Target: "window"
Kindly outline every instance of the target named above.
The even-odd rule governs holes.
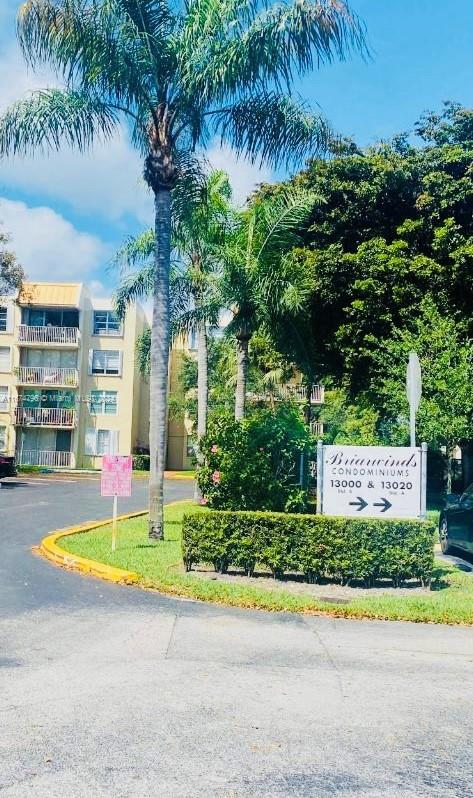
[[[58,310],[33,308],[35,309],[24,308],[22,311],[22,323],[31,326],[37,326],[42,327],[47,326],[66,327],[79,328],[79,310]]]
[[[112,415],[116,415],[117,411],[117,391],[100,391],[91,391],[90,398],[90,413],[94,415],[107,414]]]
[[[11,354],[10,347],[0,347],[0,372],[11,372]]]
[[[0,386],[0,412],[7,412],[8,410],[9,391],[7,386]]]
[[[6,332],[7,330],[7,322],[8,312],[6,307],[1,306],[0,309],[0,332]]]
[[[94,311],[93,322],[93,329],[94,335],[115,336],[121,336],[121,322],[113,311],[106,310],[108,311]]]
[[[118,431],[115,430],[91,429],[86,430],[85,445],[85,455],[100,456],[106,454],[118,454]]]
[[[7,430],[6,426],[0,426],[0,452],[5,452],[7,448]]]
[[[91,374],[104,375],[119,376],[121,372],[122,353],[118,351],[106,350],[92,350],[89,355],[90,361],[90,368],[89,370]]]

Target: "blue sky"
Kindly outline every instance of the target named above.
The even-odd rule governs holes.
[[[373,54],[372,60],[365,62],[357,57],[324,68],[301,81],[299,91],[313,106],[318,105],[337,131],[364,146],[410,128],[424,109],[438,110],[444,100],[451,99],[473,107],[473,2],[467,0],[352,0],[352,7],[365,21]],[[107,268],[110,256],[126,235],[135,232],[151,222],[152,200],[142,183],[139,159],[124,134],[84,157],[67,150],[57,155],[0,163],[0,221],[12,234],[14,246],[30,277],[38,279],[83,279],[98,293],[106,293],[113,285],[115,277]],[[47,85],[50,76],[27,74],[15,43],[14,18],[18,3],[14,0],[0,0],[0,108],[30,90]],[[210,160],[216,166],[229,169],[237,198],[242,200],[258,180],[271,178],[270,170],[236,162],[232,152],[213,145],[210,151]]]

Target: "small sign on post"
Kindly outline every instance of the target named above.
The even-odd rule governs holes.
[[[101,496],[106,497],[113,497],[112,545],[112,551],[116,550],[117,528],[117,502],[118,496],[127,497],[131,496],[132,480],[132,456],[108,455],[104,455],[102,459],[101,486]]]

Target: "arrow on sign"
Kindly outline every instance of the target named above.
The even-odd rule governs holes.
[[[373,503],[374,508],[375,507],[382,507],[381,512],[385,513],[388,509],[392,507],[392,505],[387,499],[383,497],[379,503]]]
[[[363,498],[358,496],[357,499],[359,500],[356,502],[349,502],[350,506],[354,506],[357,507],[357,511],[359,512],[365,509],[368,505],[368,504]]]

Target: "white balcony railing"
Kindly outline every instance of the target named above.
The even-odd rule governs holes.
[[[51,385],[60,386],[77,387],[78,383],[78,370],[74,368],[56,368],[52,367],[20,366],[17,372],[18,383],[28,385]]]
[[[20,344],[55,344],[78,345],[79,339],[79,329],[75,327],[37,326],[19,325],[18,332],[18,339]]]
[[[21,465],[26,465],[46,467],[70,467],[72,462],[72,453],[63,451],[35,450],[23,450],[17,454],[17,462]]]
[[[312,421],[310,425],[311,434],[317,437],[322,437],[324,433],[323,423],[318,421]]]
[[[292,398],[299,402],[307,402],[307,392],[305,387],[301,385],[288,385],[280,389],[281,396],[285,398]],[[313,385],[311,390],[310,403],[313,404],[324,404],[324,385]]]
[[[15,424],[22,426],[31,426],[58,427],[71,428],[75,427],[76,421],[76,414],[74,410],[66,408],[33,408],[17,407],[15,415]]]

